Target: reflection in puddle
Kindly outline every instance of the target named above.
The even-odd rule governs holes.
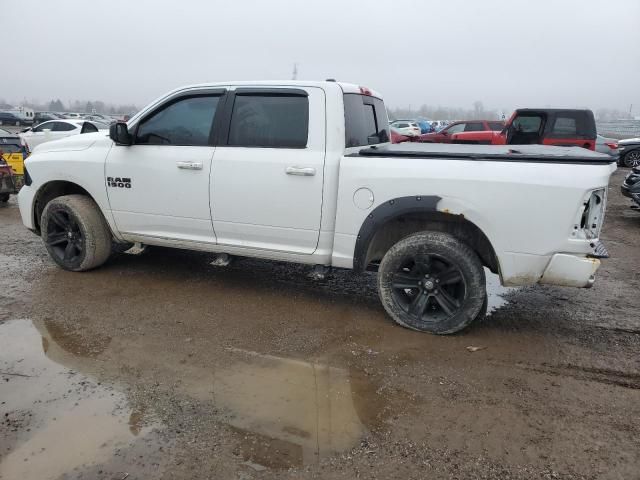
[[[226,422],[234,428],[241,440],[239,453],[245,459],[257,464],[273,468],[284,468],[317,462],[319,458],[326,457],[353,447],[367,431],[356,411],[350,377],[346,370],[321,364],[282,358],[238,350],[231,350],[237,360],[229,367],[216,372],[214,380],[214,402],[224,413]]]
[[[519,289],[515,287],[503,287],[500,283],[499,276],[490,272],[486,267],[485,269],[486,284],[488,299],[487,314],[489,315],[501,307],[509,303],[504,297],[507,294]]]
[[[13,432],[0,438],[9,446],[0,455],[0,479],[56,479],[71,472],[94,473],[108,465],[132,473],[132,466],[123,452],[146,448],[145,458],[158,454],[158,444],[144,407],[131,410],[123,394],[101,385],[83,374],[94,375],[95,367],[120,369],[123,349],[131,347],[124,338],[94,337],[81,327],[84,333],[46,321],[42,323],[19,320],[0,324],[0,372],[1,415],[7,413]],[[201,404],[203,417],[180,420],[189,424],[226,424],[234,439],[232,453],[253,470],[287,468],[317,463],[320,459],[348,450],[357,445],[363,436],[378,425],[387,406],[386,394],[379,392],[366,376],[316,360],[290,359],[227,347],[218,358],[209,362],[172,362],[167,355],[162,365],[164,378],[179,378],[179,396],[185,395]],[[148,349],[135,341],[136,355],[126,355],[129,367],[152,361],[157,367],[160,353],[154,344]]]
[[[0,393],[3,428],[7,429],[2,439],[9,444],[3,448],[0,463],[0,479],[54,479],[75,470],[106,462],[112,458],[116,449],[129,446],[135,439],[148,433],[152,427],[143,427],[141,418],[134,420],[135,428],[130,423],[136,412],[129,412],[125,395],[99,385],[92,380],[51,361],[45,352],[52,348],[53,340],[42,337],[30,321],[17,319],[0,325]],[[79,350],[76,354],[91,353]]]

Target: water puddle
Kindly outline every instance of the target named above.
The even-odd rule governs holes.
[[[144,341],[129,345],[126,339],[91,333],[84,327],[76,331],[62,322],[16,320],[0,324],[0,410],[3,432],[0,436],[0,479],[56,479],[80,472],[94,474],[109,465],[116,474],[135,471],[136,458],[128,458],[121,453],[138,448],[148,458],[158,455],[158,443],[144,407],[132,410],[124,394],[95,382],[93,372],[104,367],[118,372],[125,357],[127,367],[136,368],[161,358],[161,377],[176,379],[176,390],[182,399],[189,398],[201,406],[198,418],[185,418],[191,413],[177,413],[177,423],[228,426],[226,435],[232,435],[229,451],[237,460],[240,470],[253,471],[288,468],[311,464],[355,447],[366,434],[377,427],[388,410],[389,397],[397,393],[378,389],[362,372],[349,370],[318,359],[292,359],[229,347],[219,349],[210,361],[174,362],[170,347]],[[217,444],[216,427],[204,443]],[[201,443],[198,448],[211,449]]]
[[[282,358],[234,349],[230,351],[235,359],[233,365],[215,372],[213,391],[215,405],[224,411],[225,421],[236,431],[240,440],[238,454],[251,463],[272,468],[288,468],[317,462],[321,458],[331,456],[354,447],[368,430],[364,423],[376,407],[376,392],[357,392],[361,383],[353,382],[347,370],[320,363]],[[358,409],[369,408],[369,413],[362,416]],[[369,398],[370,405],[365,405],[365,396]]]
[[[51,360],[46,353],[52,348],[51,339],[43,337],[29,320],[14,320],[0,324],[0,422],[3,432],[0,443],[0,479],[56,479],[73,471],[78,472],[109,462],[119,450],[126,449],[150,433],[153,427],[144,423],[137,412],[129,407],[124,394],[101,385],[90,378],[67,368]],[[93,350],[87,351],[77,343],[80,350],[73,353],[93,355]]]
[[[488,301],[487,311],[487,315],[489,315],[510,302],[503,297],[508,294],[517,291],[518,287],[505,287],[500,284],[499,276],[490,272],[489,270],[485,268],[486,285]]]

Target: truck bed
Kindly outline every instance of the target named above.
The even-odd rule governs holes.
[[[402,143],[379,147],[375,146],[363,149],[349,156],[429,158],[445,159],[511,162],[582,164],[606,164],[615,163],[615,159],[610,156],[578,147],[569,147],[538,145],[476,145],[454,144],[416,143]]]

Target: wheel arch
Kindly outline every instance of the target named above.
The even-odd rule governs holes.
[[[60,196],[74,194],[84,195],[92,199],[97,204],[95,199],[85,188],[78,184],[67,180],[52,180],[39,187],[34,198],[31,215],[32,215],[36,233],[40,234],[40,220],[44,209],[48,202]]]
[[[375,208],[367,217],[359,230],[354,251],[353,267],[355,271],[364,271],[373,263],[379,262],[392,245],[404,238],[414,233],[427,230],[448,233],[470,246],[477,254],[484,266],[488,267],[493,273],[500,273],[499,261],[492,243],[484,232],[474,223],[461,214],[457,214],[437,209],[442,197],[432,195],[402,197],[389,200]]]

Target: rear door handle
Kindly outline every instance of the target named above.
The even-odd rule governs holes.
[[[309,176],[314,176],[316,173],[316,169],[311,167],[306,167],[290,166],[285,169],[286,175]]]
[[[203,168],[203,163],[193,162],[177,161],[179,162],[176,162],[177,167],[181,169],[198,170],[202,170]]]

